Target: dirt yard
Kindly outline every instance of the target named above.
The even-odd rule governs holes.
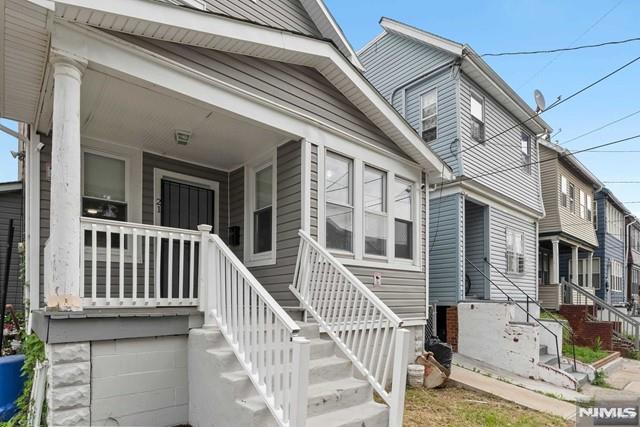
[[[473,426],[502,427],[526,427],[559,426],[566,427],[576,425],[573,423],[556,417],[531,410],[493,396],[456,387],[449,387],[435,390],[417,389],[408,389],[405,402],[404,427],[452,426],[467,427]]]

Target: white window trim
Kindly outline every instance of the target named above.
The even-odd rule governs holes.
[[[161,199],[161,182],[164,177],[173,181],[212,190],[214,191],[214,216],[213,233],[220,235],[219,222],[219,182],[206,179],[163,169],[158,168],[154,168],[153,172],[154,176],[154,187],[153,191],[154,197],[154,225],[161,225],[161,213],[157,206],[156,202]]]
[[[586,219],[586,194],[582,189],[578,189],[579,209],[579,215],[581,219]]]
[[[439,107],[438,98],[438,87],[434,87],[420,94],[420,136],[422,140],[422,134],[424,130],[423,125],[425,120],[431,116],[427,117],[423,116],[424,108],[424,97],[432,92],[436,93],[435,94],[435,113],[434,115],[436,119],[436,135],[434,139],[425,143],[431,144],[438,140],[438,135],[439,131],[438,122]]]
[[[601,258],[599,257],[593,257],[592,262],[592,285],[594,283],[593,278],[595,275],[593,272],[593,268],[595,267],[596,263],[598,264],[597,273],[596,273],[599,277],[599,282],[597,287],[594,285],[593,288],[596,289],[600,289],[602,286],[602,277],[601,270],[602,272],[601,263]]]
[[[607,200],[606,203],[606,232],[622,242],[624,239],[624,214],[617,209],[614,205]]]
[[[478,119],[471,113],[471,106],[472,98],[476,98],[476,100],[479,100],[482,108],[482,117],[481,122],[484,127],[483,132],[484,134],[482,140],[474,138],[470,128],[471,139],[475,141],[484,143],[486,139],[486,101],[484,96],[477,92],[471,91],[470,95],[469,114],[470,119],[472,124],[474,119]]]
[[[624,288],[624,271],[623,264],[616,260],[611,260],[610,264],[609,279],[609,288],[611,292],[615,292],[619,293],[623,292]],[[618,269],[620,274],[621,275],[614,275]],[[614,282],[618,283],[620,286],[614,286]],[[614,279],[619,279],[619,283],[617,280]],[[618,268],[614,268],[615,265]]]
[[[244,170],[244,188],[245,198],[244,221],[244,264],[249,267],[272,265],[276,264],[277,256],[277,148],[265,155],[257,158],[245,165]],[[253,215],[255,203],[255,177],[256,173],[272,165],[272,245],[271,250],[257,254],[253,253],[253,238],[254,232]]]
[[[568,180],[565,175],[560,175],[560,206],[567,208],[569,207],[569,184]]]
[[[390,190],[392,188],[388,180],[389,174],[388,172],[368,163],[364,163],[362,171],[363,175],[363,191],[364,189],[364,175],[366,167],[376,170],[385,174],[385,187],[383,197],[383,203],[386,209],[382,212],[370,211],[363,205],[362,211],[363,229],[362,237],[363,243],[363,258],[368,259],[382,261],[386,261],[390,253],[390,249],[393,250],[393,246],[389,238],[389,231],[391,226],[391,222],[389,216]],[[366,213],[380,217],[385,218],[387,226],[386,245],[385,251],[387,255],[384,256],[372,254],[367,254],[364,248],[364,241],[366,237],[365,235],[364,228],[366,225]]]
[[[405,162],[400,162],[390,157],[385,156],[361,146],[344,141],[339,144],[331,142],[318,143],[318,243],[326,248],[325,171],[325,159],[327,150],[354,160],[354,219],[359,217],[360,221],[354,221],[354,230],[353,253],[331,250],[330,252],[346,265],[395,270],[418,271],[422,270],[420,231],[422,225],[421,170],[418,165],[412,166]],[[387,212],[389,224],[387,239],[387,257],[381,257],[368,255],[364,257],[364,229],[363,188],[364,168],[365,164],[380,170],[387,172]],[[394,255],[394,244],[395,240],[393,194],[392,186],[396,175],[413,183],[413,196],[414,200],[413,213],[414,228],[413,245],[413,260],[396,259]]]
[[[527,273],[526,266],[526,255],[525,257],[526,248],[525,233],[512,228],[506,228],[505,233],[505,254],[507,255],[506,262],[506,268],[505,270],[508,275],[522,276]],[[520,254],[516,251],[513,252],[513,256],[517,258],[517,263],[515,272],[510,270],[510,266],[508,262],[508,256],[510,251],[508,250],[509,244],[509,232],[515,237],[516,234],[520,234],[521,236],[522,248],[521,246],[522,253]],[[522,257],[523,267],[523,271],[521,272],[518,271],[520,257]],[[515,247],[515,238],[514,239],[513,243]]]

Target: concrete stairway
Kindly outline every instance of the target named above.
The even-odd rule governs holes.
[[[190,422],[194,427],[209,425],[260,426],[275,426],[276,422],[238,362],[235,355],[220,333],[210,330],[194,330],[190,335],[189,357],[190,405]],[[309,377],[307,426],[324,427],[380,427],[388,425],[388,406],[373,402],[373,391],[368,382],[358,377],[351,364],[330,339],[320,332],[318,325],[298,322],[301,326],[301,334],[311,341]]]
[[[587,374],[575,371],[572,363],[566,363],[566,359],[561,358],[560,369],[575,378],[577,382],[579,387],[580,387],[589,382]],[[558,368],[557,357],[555,354],[549,354],[547,345],[540,345],[540,364],[551,366],[554,368]]]

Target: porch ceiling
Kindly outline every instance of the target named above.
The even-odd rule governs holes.
[[[232,169],[285,141],[296,137],[220,110],[197,103],[180,95],[149,86],[143,82],[126,80],[116,75],[108,74],[101,70],[89,68],[83,78],[81,96],[81,132],[84,137],[131,146],[163,155],[227,170]],[[191,142],[185,146],[175,143],[175,129],[192,131]]]

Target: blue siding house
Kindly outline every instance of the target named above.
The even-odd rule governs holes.
[[[599,259],[600,275],[601,279],[599,285],[595,290],[597,296],[614,305],[624,305],[627,300],[625,261],[625,236],[626,232],[625,217],[630,213],[608,188],[604,188],[596,193],[597,229],[598,247],[594,254],[594,259]]]

